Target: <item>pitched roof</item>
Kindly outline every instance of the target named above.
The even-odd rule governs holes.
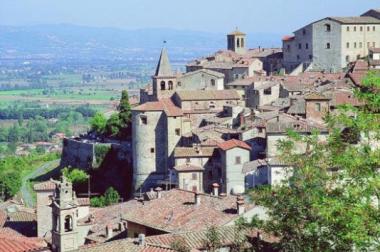
[[[238,147],[241,148],[249,150],[251,150],[251,147],[249,145],[242,141],[234,139],[230,139],[230,140],[218,144],[218,147],[223,150],[226,151],[230,149]]]
[[[239,35],[237,36],[241,35],[240,36],[246,35],[246,34],[242,32],[237,28],[236,29],[228,34],[229,35]]]
[[[179,98],[183,101],[191,101],[210,100],[240,100],[241,98],[237,91],[235,90],[180,90],[176,92]]]
[[[229,195],[222,197],[218,197],[206,194],[199,194],[201,204],[198,205],[194,204],[195,194],[194,192],[177,189],[173,189],[169,191],[163,191],[161,197],[153,200],[141,202],[135,199],[128,202],[133,207],[128,211],[124,213],[123,218],[128,222],[136,223],[145,226],[155,229],[170,232],[196,231],[206,229],[208,225],[223,226],[239,217],[236,207],[237,196]],[[254,206],[246,202],[245,209],[250,211]]]
[[[380,24],[380,19],[375,18],[370,16],[355,16],[351,17],[329,17],[327,18],[338,22],[344,24]]]
[[[219,72],[207,69],[199,69],[199,70],[188,72],[181,75],[181,77],[189,76],[195,74],[200,73],[204,73],[214,76],[218,78],[224,78],[225,76],[224,74]]]
[[[314,92],[312,93],[311,93],[305,96],[304,99],[307,100],[330,100],[330,99],[323,95],[315,92]]]
[[[174,157],[178,158],[183,157],[208,157],[212,156],[215,150],[215,147],[176,147],[174,150]]]
[[[195,171],[203,171],[204,169],[203,167],[195,165],[190,163],[186,163],[186,164],[179,165],[174,167],[175,170],[178,171],[182,172]]]
[[[40,183],[34,184],[34,186],[33,187],[35,191],[50,191],[55,190],[56,186],[56,184],[51,180],[47,181],[45,181]]]
[[[161,52],[158,64],[155,72],[155,76],[158,77],[173,76],[173,74],[168,56],[167,49],[164,47]]]
[[[165,112],[167,116],[182,116],[183,114],[182,110],[173,103],[171,99],[167,98],[163,98],[158,101],[147,102],[140,105],[136,107],[132,108],[132,110],[137,111],[163,111]]]
[[[46,248],[46,252],[50,250],[47,250],[47,245],[42,239],[36,238],[31,238],[23,236],[19,234],[11,229],[7,228],[1,228],[0,231],[0,252],[17,252],[32,251],[34,250]],[[43,250],[38,250],[41,251]]]

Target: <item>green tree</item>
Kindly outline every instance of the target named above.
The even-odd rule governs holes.
[[[99,134],[103,134],[105,131],[105,129],[107,121],[105,117],[101,112],[97,112],[94,116],[90,121],[91,129],[92,130]]]
[[[177,252],[190,252],[191,250],[187,243],[186,244],[186,240],[180,236],[174,237],[174,240],[171,242],[170,247],[173,250]]]
[[[122,93],[119,106],[119,113],[120,123],[122,134],[127,135],[130,130],[130,125],[132,113],[131,112],[131,105],[130,105],[128,92],[127,90],[123,90]]]
[[[218,250],[218,249],[222,247],[221,236],[217,227],[213,225],[212,225],[207,228],[205,236],[206,236],[205,240],[203,241],[204,243],[204,245],[208,251],[214,252]]]
[[[61,172],[63,176],[65,176],[71,183],[75,184],[79,184],[87,181],[89,176],[86,172],[80,169],[74,168],[70,168],[64,167]]]
[[[120,199],[120,196],[118,192],[112,187],[111,187],[107,189],[104,195],[105,199],[105,201],[106,205],[110,205],[118,203]]]
[[[372,73],[363,81],[362,87],[356,89],[355,94],[365,105],[358,107],[347,105],[341,107],[338,114],[328,115],[326,119],[330,132],[327,141],[322,142],[318,140],[318,131],[309,136],[301,136],[289,130],[289,140],[279,141],[279,147],[282,152],[281,159],[293,167],[293,176],[289,179],[289,183],[271,188],[264,187],[251,193],[253,200],[267,207],[270,219],[262,225],[265,230],[276,235],[281,239],[280,246],[284,251],[380,251],[380,245],[380,150],[376,145],[380,139],[380,78],[378,74]],[[351,132],[360,132],[360,142],[354,144],[346,139],[346,135],[341,133],[347,128]],[[302,141],[308,146],[306,153],[298,154],[293,150],[297,141]]]
[[[114,113],[116,114],[112,114],[110,118],[107,121],[105,129],[106,135],[112,136],[116,136],[118,135],[121,128],[121,122],[118,114]]]
[[[93,207],[105,207],[106,205],[105,198],[104,196],[100,196],[98,197],[94,197],[90,199],[90,205]]]

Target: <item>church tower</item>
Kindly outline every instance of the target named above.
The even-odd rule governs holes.
[[[167,50],[165,47],[163,47],[156,70],[154,76],[152,76],[153,82],[153,94],[154,96],[157,100],[161,98],[167,98],[171,96],[173,94],[176,87],[176,76],[173,74],[171,66],[168,55]]]
[[[72,189],[72,185],[63,175],[61,180],[58,184],[56,188],[55,195],[53,196],[52,211],[52,243],[53,251],[58,252],[64,252],[74,250],[78,248],[78,232],[77,225],[78,209],[78,205],[75,194]]]
[[[227,35],[227,49],[235,52],[239,54],[243,54],[246,52],[245,43],[246,38],[246,34],[238,30],[238,28],[236,28],[236,30],[231,33]]]

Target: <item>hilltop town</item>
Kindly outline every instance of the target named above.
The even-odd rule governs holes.
[[[71,166],[90,171],[102,167],[103,173],[90,183],[106,184],[111,180],[119,181],[114,186],[123,197],[123,201],[103,207],[90,206],[91,193],[78,195],[73,188],[73,183],[64,178],[47,180],[34,185],[37,200],[36,209],[28,208],[16,200],[0,203],[0,251],[154,251],[160,252],[182,251],[172,244],[183,243],[191,251],[279,251],[276,245],[283,237],[259,228],[243,229],[244,241],[237,250],[236,223],[243,218],[249,221],[253,218],[263,221],[268,220],[268,209],[252,200],[248,193],[262,186],[274,187],[287,185],[294,172],[293,164],[284,161],[279,143],[288,139],[290,130],[302,137],[315,136],[318,142],[327,142],[331,132],[325,116],[338,114],[339,107],[347,104],[355,108],[361,108],[365,103],[357,97],[354,90],[363,85],[362,81],[369,71],[380,69],[380,9],[372,9],[357,17],[327,17],[299,28],[293,34],[282,37],[282,48],[246,48],[248,36],[237,28],[226,36],[226,48],[188,63],[185,72],[174,71],[171,64],[170,51],[163,45],[150,83],[140,90],[139,99],[131,108],[131,135],[124,139],[102,139],[88,135],[63,139],[61,167]],[[215,228],[221,237],[217,250],[205,241],[209,241],[210,227]],[[301,140],[292,147],[299,154],[310,152],[310,146]],[[378,140],[370,143],[374,148],[380,146]],[[349,128],[342,128],[343,135]],[[99,155],[101,149],[107,152]]]

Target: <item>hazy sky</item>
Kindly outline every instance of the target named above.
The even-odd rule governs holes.
[[[0,25],[25,25],[66,23],[100,27],[117,27],[126,29],[147,28],[164,28],[186,29],[204,31],[224,32],[232,30],[236,26],[247,32],[289,33],[301,25],[326,16],[347,16],[358,15],[371,8],[380,8],[380,0],[185,0],[60,0],[0,0]]]

